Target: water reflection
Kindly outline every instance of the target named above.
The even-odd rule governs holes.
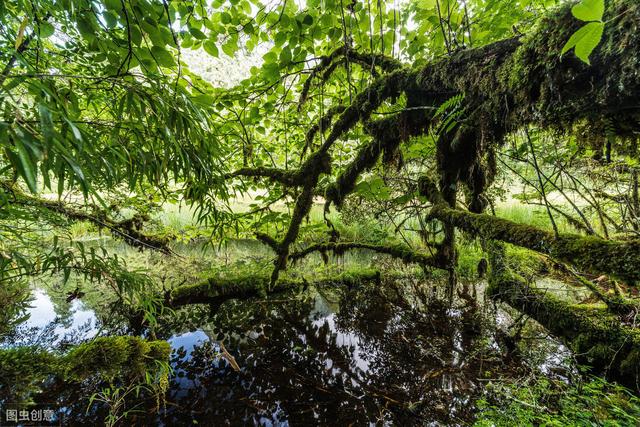
[[[421,310],[409,304],[395,288],[366,287],[345,292],[337,300],[318,294],[282,301],[264,301],[252,303],[233,303],[223,306],[209,325],[196,332],[174,336],[171,343],[183,347],[175,352],[172,362],[176,370],[169,397],[171,403],[161,417],[166,425],[188,425],[194,420],[209,425],[285,425],[291,424],[350,425],[377,424],[424,425],[440,423],[451,425],[468,423],[473,417],[472,401],[480,394],[482,385],[479,379],[515,373],[523,367],[514,359],[505,364],[502,360],[502,349],[495,344],[481,314],[474,309],[451,310],[438,300],[426,301]],[[227,361],[219,357],[218,340],[222,340],[242,368],[236,373]]]
[[[291,295],[255,301],[230,301],[219,307],[191,306],[167,316],[155,331],[158,339],[167,339],[174,349],[171,362],[174,369],[164,408],[158,413],[153,399],[144,403],[143,411],[132,415],[127,422],[134,425],[227,425],[466,425],[473,420],[475,399],[483,392],[483,379],[519,375],[528,370],[518,357],[505,357],[507,350],[495,324],[505,313],[484,312],[475,305],[459,304],[452,308],[435,297],[428,297],[405,283],[392,282],[381,286],[372,285],[351,289],[311,289],[301,295]],[[97,333],[108,334],[123,333],[122,319],[106,324],[99,319],[109,318],[109,314],[93,311],[77,299],[70,303],[49,297],[45,292],[36,291],[28,319],[8,342],[14,345],[37,344],[51,348],[90,338]],[[66,412],[66,422],[71,425],[92,425],[105,417],[104,408],[97,407],[87,413],[87,396],[103,385],[88,383],[72,387],[59,383],[37,398],[45,402],[59,402]],[[237,372],[222,353],[221,342],[241,368]],[[554,348],[541,359],[553,361]]]
[[[4,347],[10,346],[14,347],[28,345],[38,346],[49,349],[57,347],[64,343],[72,343],[92,338],[98,333],[99,327],[95,312],[85,306],[81,300],[76,299],[70,303],[56,304],[54,299],[41,289],[35,289],[32,294],[32,299],[25,313],[25,320],[0,343]]]

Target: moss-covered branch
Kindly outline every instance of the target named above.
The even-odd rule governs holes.
[[[418,72],[417,85],[422,91],[435,92],[465,93],[465,106],[470,113],[464,122],[477,129],[484,140],[499,141],[506,132],[531,124],[546,128],[565,130],[583,120],[592,121],[608,116],[616,118],[611,130],[622,135],[631,135],[640,128],[640,107],[638,103],[640,91],[638,51],[640,51],[640,35],[637,24],[640,20],[640,3],[634,0],[613,0],[608,2],[603,20],[606,24],[602,40],[591,56],[591,65],[585,64],[572,53],[562,55],[560,51],[571,35],[583,25],[570,11],[575,2],[566,2],[542,17],[527,36],[497,42],[480,48],[462,51],[454,54],[448,59],[426,65]]]
[[[561,55],[561,48],[581,24],[571,13],[571,3],[564,4],[546,16],[527,37],[504,40],[479,48],[456,52],[446,59],[429,64],[419,69],[397,68],[379,78],[356,96],[353,102],[339,116],[325,141],[315,154],[326,155],[335,141],[359,123],[364,123],[383,102],[396,99],[404,93],[407,97],[407,106],[413,108],[434,106],[456,95],[464,94],[465,125],[456,124],[439,143],[440,188],[447,203],[452,207],[459,182],[465,182],[472,194],[469,207],[480,213],[484,204],[482,195],[491,174],[482,164],[482,158],[492,152],[487,150],[489,143],[499,143],[508,132],[532,124],[543,128],[566,129],[586,120],[615,116],[617,120],[611,130],[620,135],[633,135],[640,130],[640,79],[640,62],[636,59],[640,47],[640,32],[632,30],[640,20],[640,4],[633,0],[616,0],[609,5],[604,18],[607,22],[601,44],[593,55],[590,67],[572,55]],[[308,167],[310,158],[302,169],[304,184],[295,206],[292,221],[282,242],[272,277],[272,283],[276,282],[280,270],[285,269],[290,246],[297,237],[301,221],[309,212],[322,170]],[[359,154],[362,162],[344,175],[344,182],[328,189],[328,199],[342,200],[360,172],[370,166],[379,148],[370,145]],[[637,278],[639,273],[626,274],[632,267],[622,258],[615,267],[599,270]],[[330,67],[339,53],[320,61],[316,74]],[[553,253],[560,256],[566,255],[576,262],[574,248],[556,248]],[[598,270],[603,262],[594,261],[592,256],[583,265]],[[312,79],[310,75],[300,101],[305,101]],[[447,241],[453,243],[453,232],[447,224]],[[455,254],[451,253],[449,259],[455,261]],[[393,130],[393,123],[386,128]]]
[[[476,214],[450,208],[443,204],[437,204],[430,213],[430,217],[435,218],[455,226],[474,235],[493,240],[497,240],[530,249],[550,256],[558,260],[572,264],[584,271],[611,275],[630,282],[640,280],[640,241],[632,241],[622,242],[606,240],[593,236],[583,236],[568,234],[562,234],[556,237],[553,233],[531,226],[517,223],[486,214]]]
[[[622,325],[619,318],[608,313],[603,307],[571,304],[543,291],[531,286],[520,276],[506,267],[498,272],[492,272],[488,292],[491,297],[502,301],[539,322],[553,334],[565,340],[580,362],[591,367],[595,373],[603,374],[635,390],[640,390],[640,330]]]
[[[258,167],[251,168],[247,167],[248,168],[242,168],[224,175],[225,179],[240,177],[261,178],[265,178],[282,184],[288,187],[293,187],[298,185],[299,179],[298,175],[299,171],[297,170],[285,170],[276,168]]]
[[[114,236],[122,239],[131,246],[156,250],[168,254],[173,253],[169,247],[170,237],[148,234],[141,230],[143,223],[150,219],[143,215],[136,215],[126,220],[116,221],[108,217],[106,213],[94,206],[92,214],[61,201],[45,199],[26,194],[18,186],[5,182],[0,182],[0,188],[7,193],[11,203],[50,211],[63,216],[73,221],[84,221],[89,222],[100,228],[105,228],[111,231]]]
[[[380,273],[376,270],[362,269],[356,272],[348,272],[319,279],[310,283],[303,279],[279,278],[275,286],[270,286],[271,279],[268,275],[254,274],[229,278],[209,278],[195,284],[177,287],[167,293],[166,300],[168,305],[175,308],[186,305],[200,303],[219,304],[232,299],[246,299],[305,288],[311,284],[315,286],[336,285],[354,286],[364,282],[379,281]]]
[[[382,54],[374,53],[365,53],[359,52],[347,46],[343,45],[336,49],[328,55],[321,57],[318,65],[314,67],[304,84],[301,93],[299,103],[299,110],[304,105],[308,98],[311,85],[315,79],[321,76],[323,83],[330,77],[341,59],[345,59],[344,63],[350,61],[361,65],[365,67],[370,67],[375,71],[374,67],[378,67],[387,72],[393,71],[403,66],[399,61]]]
[[[312,145],[314,139],[317,133],[320,132],[324,133],[328,129],[329,129],[333,120],[335,116],[342,113],[346,108],[346,106],[340,104],[329,109],[326,114],[319,119],[305,134],[305,145],[302,154],[303,158],[306,152]]]
[[[341,255],[350,250],[360,249],[364,249],[387,255],[401,260],[406,263],[415,263],[424,266],[428,266],[438,268],[443,268],[441,260],[433,255],[414,250],[403,244],[393,245],[379,245],[366,243],[352,242],[324,242],[311,245],[299,251],[291,253],[289,259],[293,261],[301,259],[315,252],[325,253],[331,252],[337,255]]]
[[[287,232],[279,246],[280,250],[274,264],[271,280],[272,286],[276,283],[280,271],[286,268],[287,261],[291,244],[297,239],[301,223],[310,211],[318,182],[321,174],[331,172],[331,159],[328,152],[335,142],[359,122],[368,120],[373,111],[379,107],[381,103],[387,99],[398,97],[407,86],[407,77],[410,73],[404,69],[399,69],[375,81],[368,90],[357,95],[354,101],[338,118],[322,146],[308,158],[300,169],[300,177],[303,188],[296,201],[292,217]]]
[[[366,123],[365,130],[373,137],[372,141],[360,147],[354,158],[337,178],[335,182],[329,185],[325,190],[326,210],[333,202],[338,208],[342,205],[345,199],[353,190],[360,175],[373,167],[381,155],[387,160],[391,159],[400,145],[412,136],[419,135],[428,123],[428,119],[424,114],[413,111],[406,111],[387,118]]]
[[[52,386],[50,381],[59,381],[65,384],[71,381],[79,383],[91,378],[96,378],[103,381],[112,381],[117,379],[144,384],[147,380],[147,374],[151,374],[151,378],[168,375],[168,366],[171,349],[167,341],[146,341],[138,337],[128,336],[114,336],[112,337],[100,337],[72,348],[67,354],[59,355],[34,347],[19,347],[0,350],[0,395],[15,401],[29,398],[30,393],[36,393],[44,387]]]

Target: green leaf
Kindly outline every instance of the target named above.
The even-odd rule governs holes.
[[[192,27],[188,29],[190,33],[194,38],[201,40],[207,39],[207,36],[200,30],[196,28]]]
[[[77,23],[77,27],[79,31],[83,38],[91,40],[95,38],[95,31],[91,20],[85,17],[81,17]]]
[[[205,51],[206,52],[210,55],[218,58],[219,52],[216,42],[214,40],[208,39],[203,43],[203,47]]]
[[[154,46],[151,48],[151,52],[159,65],[165,67],[171,67],[175,66],[175,61],[172,54],[165,49],[159,46]]]
[[[288,37],[288,33],[283,31],[279,32],[275,35],[274,42],[276,46],[281,46],[286,41]]]
[[[105,11],[102,15],[105,21],[107,28],[111,29],[114,28],[117,24],[117,16],[114,12],[106,11]]]
[[[292,56],[291,50],[287,47],[281,51],[280,56],[280,61],[283,66],[288,64],[291,62]]]
[[[15,143],[18,153],[18,157],[19,161],[20,171],[28,186],[31,192],[36,193],[37,191],[37,167],[32,161],[27,149],[23,143],[18,138]]]
[[[233,57],[237,49],[237,45],[236,41],[232,39],[222,45],[222,49],[224,53],[231,57]]]
[[[50,145],[54,135],[53,128],[53,124],[50,110],[43,104],[38,104],[38,108],[42,130],[45,142]]]
[[[41,22],[39,26],[40,36],[40,38],[47,38],[53,35],[55,31],[54,26],[47,22]]]
[[[302,22],[303,22],[303,24],[308,26],[312,25],[313,21],[313,17],[309,14],[307,14],[304,18]]]
[[[274,63],[276,62],[278,57],[277,56],[275,52],[271,51],[269,52],[267,52],[263,57],[265,64]]]
[[[208,94],[200,94],[193,97],[193,101],[198,104],[204,106],[210,106],[214,103],[215,99],[214,97]]]
[[[262,72],[264,77],[269,81],[275,81],[279,79],[280,77],[280,68],[278,64],[274,63],[266,63],[263,65]]]
[[[122,3],[118,0],[105,0],[104,3],[107,9],[111,10],[118,11],[122,9]]]
[[[587,24],[574,33],[562,49],[561,54],[564,54],[574,47],[576,56],[586,63],[590,64],[589,56],[601,41],[604,29],[604,23],[600,22],[592,22]]]
[[[581,2],[572,7],[572,12],[573,16],[580,20],[588,22],[595,21],[601,21],[604,13],[604,0],[582,0]]]

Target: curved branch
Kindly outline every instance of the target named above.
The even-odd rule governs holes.
[[[309,255],[314,252],[332,252],[337,255],[341,255],[347,251],[357,249],[364,249],[387,255],[401,260],[406,263],[415,263],[424,266],[428,266],[438,268],[443,268],[439,259],[429,254],[416,251],[405,245],[379,245],[366,243],[352,242],[324,242],[311,245],[304,249],[290,254],[289,259],[293,261],[301,259]]]
[[[95,213],[91,214],[64,203],[65,202],[44,199],[29,195],[25,193],[18,187],[5,182],[1,182],[0,187],[10,194],[12,198],[11,202],[15,204],[43,209],[59,214],[71,220],[78,221],[86,221],[95,225],[100,228],[105,228],[109,230],[117,237],[121,238],[128,244],[134,247],[152,249],[168,254],[173,254],[173,252],[169,247],[169,237],[146,234],[140,230],[142,223],[149,218],[139,215],[135,215],[132,218],[121,221],[115,221],[106,216],[106,212],[98,210],[95,206],[93,208]]]
[[[316,123],[308,130],[305,136],[305,145],[301,154],[301,158],[303,158],[309,148],[312,144],[316,134],[321,131],[322,132],[329,128],[331,124],[334,117],[335,116],[342,113],[346,109],[345,105],[340,104],[329,109],[327,113]]]
[[[304,84],[301,93],[298,108],[300,110],[308,98],[308,96],[313,80],[322,74],[321,80],[324,82],[329,78],[339,63],[336,63],[337,60],[346,56],[350,60],[363,66],[370,67],[379,66],[384,72],[390,72],[401,68],[402,64],[397,60],[382,54],[370,54],[358,52],[344,45],[331,52],[329,55],[321,57],[318,65],[314,67]]]

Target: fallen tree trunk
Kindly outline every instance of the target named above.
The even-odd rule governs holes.
[[[508,270],[492,274],[487,292],[493,298],[504,302],[520,312],[528,315],[555,335],[563,339],[572,350],[580,363],[591,367],[593,373],[603,375],[637,391],[640,391],[640,329],[622,325],[619,318],[607,312],[605,308],[596,306],[571,304],[528,284],[520,275]]]
[[[303,279],[279,278],[275,286],[270,286],[271,278],[265,275],[249,275],[231,278],[209,278],[193,285],[180,286],[169,291],[165,296],[166,304],[173,308],[191,304],[212,304],[217,305],[232,299],[247,299],[305,288],[310,285],[318,286],[335,285],[354,286],[367,282],[380,282],[380,271],[364,269],[356,272],[347,272],[309,282]]]
[[[575,265],[579,269],[600,274],[608,274],[629,282],[640,280],[640,240],[621,242],[602,239],[594,236],[583,236],[567,234],[562,234],[556,237],[553,233],[531,226],[517,223],[486,214],[476,214],[450,208],[444,204],[440,203],[433,207],[430,213],[430,217],[453,225],[476,236],[491,240],[497,240],[526,248],[549,255],[555,259]]]

